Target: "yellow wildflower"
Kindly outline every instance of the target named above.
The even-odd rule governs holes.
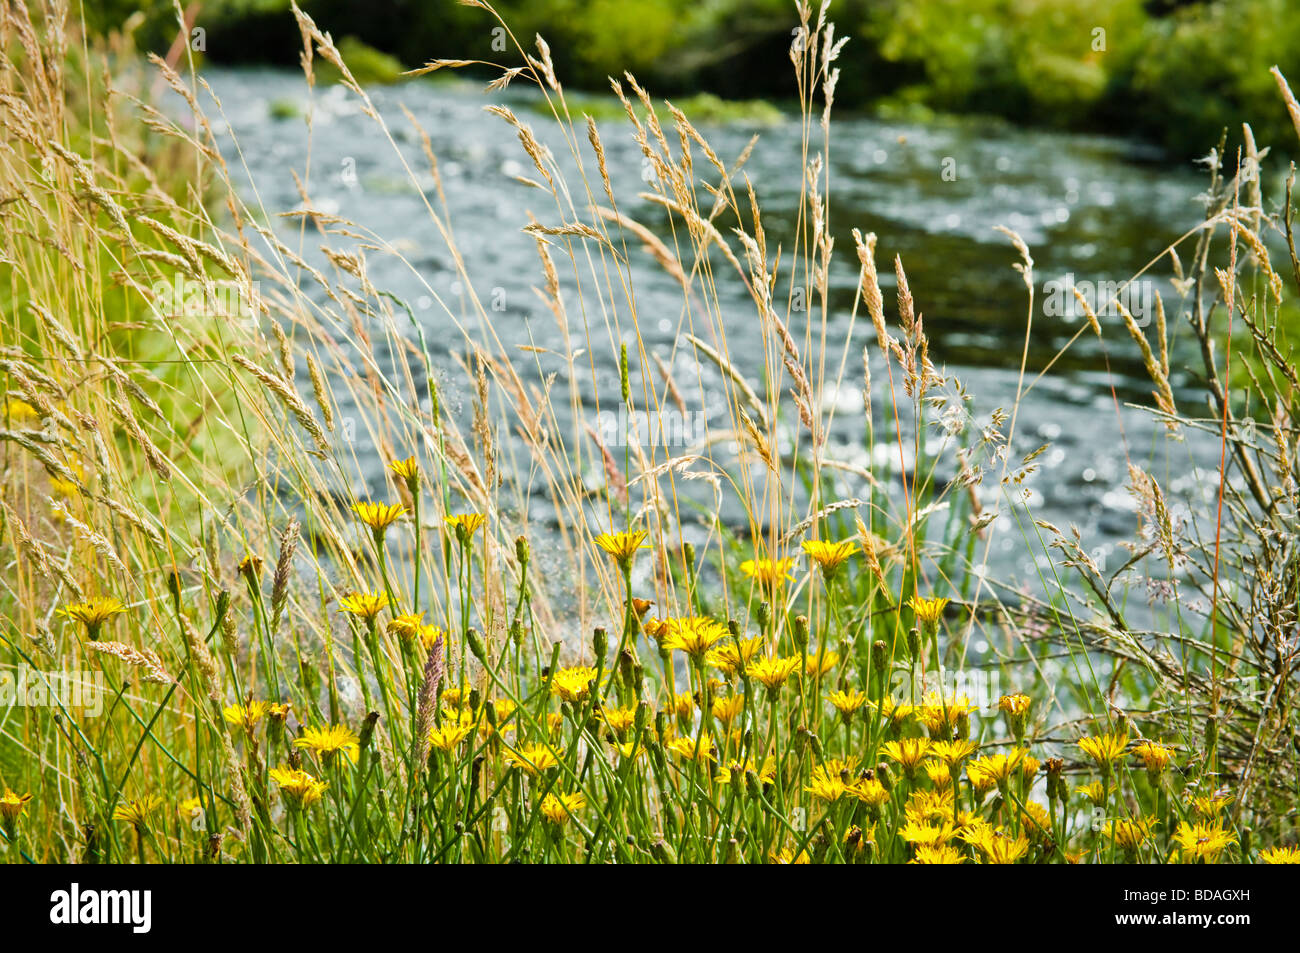
[[[912,609],[918,621],[928,628],[936,627],[944,611],[950,600],[944,597],[924,598],[913,596],[905,604]]]
[[[255,730],[257,724],[266,713],[267,709],[266,703],[261,701],[250,701],[246,705],[234,704],[227,706],[223,709],[223,716],[227,723],[243,727],[245,731],[251,735]]]
[[[867,701],[867,695],[853,688],[847,691],[839,690],[830,693],[827,698],[847,724],[852,717]]]
[[[162,803],[161,798],[151,795],[137,799],[128,800],[116,806],[112,814],[112,819],[126,822],[132,825],[137,831],[147,828],[150,817]]]
[[[559,764],[559,757],[555,750],[546,745],[531,743],[526,743],[515,749],[507,749],[506,762],[509,766],[519,767],[531,776],[536,777],[546,770],[555,767]]]
[[[646,531],[628,531],[613,533],[603,533],[596,536],[593,540],[596,546],[605,551],[616,563],[620,568],[625,570],[629,567],[637,552],[642,546],[647,536]]]
[[[1155,817],[1139,817],[1134,819],[1120,819],[1108,821],[1103,829],[1103,833],[1118,847],[1127,854],[1134,854],[1144,845],[1157,822]]]
[[[766,642],[760,635],[747,639],[729,640],[709,650],[706,656],[706,664],[721,671],[728,676],[737,674],[745,665],[761,651]]]
[[[388,595],[384,593],[359,591],[340,599],[339,605],[341,610],[363,619],[368,622],[372,622],[382,610],[388,606]]]
[[[393,474],[406,483],[408,487],[413,487],[419,477],[420,469],[415,457],[411,456],[403,460],[396,460],[389,463],[388,468]]]
[[[1238,842],[1236,835],[1229,831],[1224,830],[1218,822],[1198,821],[1192,824],[1183,821],[1172,837],[1181,850],[1184,862],[1216,863],[1226,848]]]
[[[679,651],[698,661],[703,661],[712,647],[729,635],[727,628],[713,619],[701,617],[664,620],[668,630],[660,640],[661,649],[668,651]]]
[[[4,796],[0,798],[0,820],[11,822],[17,819],[33,796],[29,793],[19,795],[6,787]]]
[[[1275,865],[1281,864],[1286,865],[1293,865],[1300,864],[1300,848],[1293,847],[1279,847],[1269,848],[1261,851],[1259,857],[1264,864]]]
[[[293,741],[294,747],[306,749],[321,757],[326,764],[330,763],[337,754],[343,753],[355,762],[359,753],[360,739],[352,730],[343,725],[332,725],[325,727],[308,727],[303,730],[302,735]]]
[[[114,615],[125,612],[126,608],[120,601],[114,598],[94,598],[83,602],[71,604],[59,610],[59,614],[80,622],[92,631],[97,629]]]
[[[807,655],[804,668],[805,673],[809,678],[823,677],[840,663],[840,655],[834,651],[822,650],[816,653]]]
[[[931,743],[928,739],[918,738],[905,738],[897,741],[887,741],[880,747],[886,756],[895,761],[902,767],[905,774],[910,780],[914,778],[916,769],[925,758],[928,753]]]
[[[364,524],[370,527],[376,538],[380,538],[388,528],[405,513],[405,507],[401,504],[387,504],[364,501],[353,504],[352,508]]]
[[[741,694],[715,698],[712,704],[712,715],[727,727],[743,712],[745,705],[745,696]]]
[[[802,548],[809,557],[818,564],[824,577],[828,581],[834,578],[843,564],[858,551],[856,543],[850,540],[835,542],[816,540],[809,540],[802,543]]]
[[[755,580],[764,586],[770,588],[781,585],[785,582],[793,579],[792,569],[796,562],[794,558],[787,557],[779,559],[760,559],[746,560],[740,564],[740,570],[747,576]]]
[[[908,863],[915,864],[961,864],[965,862],[965,856],[956,848],[946,845],[920,845],[916,847],[914,858]]]
[[[485,515],[480,513],[468,513],[445,516],[445,523],[453,529],[459,542],[463,545],[467,544],[484,524],[486,520]]]
[[[706,732],[700,738],[684,737],[675,738],[668,742],[666,746],[672,753],[685,760],[689,761],[693,760],[702,763],[716,762],[716,750],[713,742]]]
[[[1104,773],[1109,772],[1112,763],[1123,758],[1125,754],[1128,742],[1127,734],[1104,734],[1093,737],[1086,737],[1079,740],[1078,746],[1096,762]]]
[[[590,685],[597,676],[596,668],[588,666],[576,666],[559,670],[553,674],[550,691],[552,695],[558,695],[562,701],[574,704],[582,702],[589,695]]]
[[[799,670],[801,660],[796,657],[782,658],[766,656],[753,661],[748,667],[748,674],[767,688],[769,692],[774,694],[794,674]]]
[[[541,811],[546,820],[558,827],[564,826],[568,821],[571,815],[585,806],[587,801],[581,791],[568,794],[557,795],[552,793],[545,796],[541,805]]]
[[[270,769],[269,776],[278,786],[287,806],[292,810],[299,810],[321,800],[328,783],[317,779],[306,771],[284,767]]]
[[[436,726],[429,731],[429,738],[430,744],[433,748],[445,753],[450,753],[466,739],[473,730],[474,716],[467,711],[464,716],[458,723],[446,722],[440,726]]]

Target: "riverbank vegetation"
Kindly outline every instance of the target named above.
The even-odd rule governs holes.
[[[840,107],[922,117],[937,112],[998,115],[1020,123],[1139,137],[1160,145],[1174,159],[1204,155],[1226,127],[1233,135],[1247,116],[1262,139],[1291,154],[1287,119],[1277,102],[1267,69],[1277,64],[1287,76],[1300,73],[1300,11],[1288,0],[838,0],[833,9],[839,36],[853,41],[853,62],[843,62],[836,96]],[[589,91],[607,91],[606,77],[631,69],[649,88],[676,98],[703,90],[725,99],[795,102],[799,93],[784,63],[793,37],[789,0],[722,0],[706,4],[675,0],[507,0],[497,6],[517,37],[547,36],[560,82]],[[469,4],[448,0],[409,4],[383,0],[359,5],[349,0],[311,0],[302,7],[351,54],[361,81],[398,78],[378,50],[413,68],[435,58],[480,60],[511,67],[523,64],[519,52]],[[204,54],[216,62],[294,65],[296,28],[287,0],[207,0],[184,6],[203,33]],[[164,54],[179,34],[172,0],[108,0],[89,12],[100,29],[130,23],[142,45]]]
[[[824,171],[840,68],[853,58],[818,8],[798,7],[790,53],[806,136],[799,221],[770,231],[741,155],[719,155],[689,117],[621,72],[614,83],[628,122],[610,128],[570,110],[550,45],[530,39],[494,83],[531,83],[544,94],[569,155],[552,155],[522,116],[494,107],[539,199],[519,226],[537,241],[537,293],[571,344],[563,353],[501,340],[488,299],[459,260],[433,148],[411,176],[462,277],[464,293],[424,319],[370,276],[381,257],[410,266],[400,246],[316,206],[306,176],[298,209],[269,209],[234,187],[218,104],[187,59],[149,64],[93,42],[51,2],[4,9],[0,166],[3,422],[0,438],[0,858],[5,861],[398,862],[1295,863],[1297,786],[1297,374],[1274,315],[1300,287],[1300,260],[1272,261],[1265,238],[1292,248],[1290,196],[1262,196],[1255,152],[1214,154],[1204,224],[1135,273],[1161,281],[1155,321],[1121,325],[1142,350],[1168,441],[1207,431],[1222,445],[1220,467],[1174,489],[1163,474],[1130,467],[1134,535],[1123,565],[1102,570],[1077,531],[1038,520],[1024,481],[1047,451],[1017,427],[1020,400],[1044,370],[1019,357],[1016,403],[976,417],[960,380],[932,362],[924,318],[886,235],[856,233],[852,249],[829,240],[834,193]],[[701,401],[706,372],[725,395],[728,415],[685,448],[619,438],[592,425],[600,411],[686,414]],[[649,254],[681,291],[676,353],[648,349],[630,258]],[[633,135],[651,172],[639,186],[669,215],[666,234],[628,218],[606,168],[606,135]],[[307,85],[327,63],[395,149],[397,134],[309,14],[294,10]],[[848,255],[859,277],[848,347],[827,349],[829,262]],[[1037,568],[1033,587],[1011,587],[988,572],[994,532],[1020,546]],[[1177,335],[1191,337],[1205,389],[1197,402],[1178,399],[1168,385]],[[1024,278],[1027,342],[1036,308],[1032,249],[1005,228],[1008,267]],[[873,464],[863,468],[826,437],[833,416],[852,415]],[[738,332],[762,337],[762,363],[741,364],[726,344]],[[721,286],[741,288],[753,308],[742,326],[721,305]],[[180,114],[158,112],[147,93],[155,78],[181,98]],[[1272,90],[1300,134],[1300,108],[1279,72]],[[428,347],[432,330],[460,344],[440,367]],[[358,480],[365,454],[384,463],[383,484]],[[1084,301],[1080,335],[1112,333]]]

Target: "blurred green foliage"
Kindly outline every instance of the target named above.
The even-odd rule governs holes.
[[[1294,154],[1295,138],[1268,69],[1273,64],[1300,81],[1300,3],[1295,0],[837,0],[829,10],[840,35],[853,38],[838,64],[842,73],[837,95],[840,107],[899,108],[995,114],[1031,124],[1145,135],[1180,157],[1205,152],[1227,126],[1236,141],[1241,121],[1250,121],[1260,142]],[[797,20],[792,0],[499,0],[494,4],[514,37],[530,48],[535,33],[548,39],[561,78],[574,87],[604,90],[610,77],[629,69],[658,93],[677,96],[704,91],[729,99],[790,98],[795,94],[787,53]],[[488,12],[446,0],[303,0],[302,7],[365,67],[367,81],[394,79],[397,63],[378,58],[378,49],[409,67],[437,58],[477,59],[511,65],[519,62],[514,44]],[[197,22],[206,30],[207,56],[217,62],[296,63],[301,41],[286,0],[205,0]],[[96,29],[119,25],[138,9],[136,39],[148,48],[167,49],[178,33],[171,0],[105,0],[86,11]]]

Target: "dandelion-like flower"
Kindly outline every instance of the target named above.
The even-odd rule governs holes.
[[[915,857],[908,863],[915,864],[961,864],[965,862],[965,855],[958,849],[948,845],[917,845],[915,852]]]
[[[1021,768],[1021,763],[1026,755],[1025,749],[1016,749],[1008,754],[1000,753],[976,759],[967,765],[967,772],[974,782],[977,775],[983,775],[985,779],[999,786],[1005,785]]]
[[[1237,835],[1223,829],[1218,821],[1198,821],[1194,823],[1182,821],[1173,836],[1181,851],[1183,862],[1216,863],[1228,846],[1238,843]]]
[[[1001,696],[998,703],[998,709],[1012,717],[1022,717],[1027,713],[1031,704],[1031,697],[1022,693]]]
[[[975,742],[965,739],[937,741],[931,744],[928,755],[941,761],[950,769],[957,765],[972,754],[978,747]]]
[[[743,669],[745,665],[763,649],[765,641],[760,635],[752,638],[728,641],[709,650],[706,656],[706,664],[721,671],[728,676],[733,676]]]
[[[915,711],[917,719],[925,726],[932,738],[946,740],[956,737],[964,737],[968,732],[970,714],[977,710],[977,706],[971,704],[968,696],[962,695],[944,698],[932,692]]]
[[[1095,807],[1104,807],[1106,799],[1106,785],[1101,781],[1095,780],[1080,786],[1077,790],[1078,795],[1087,800]]]
[[[1211,795],[1198,795],[1190,799],[1191,805],[1198,817],[1207,820],[1213,820],[1219,817],[1225,807],[1233,802],[1234,796],[1230,792],[1222,791],[1217,791]]]
[[[536,777],[546,770],[556,767],[559,763],[559,757],[555,750],[547,745],[531,743],[526,743],[515,749],[506,749],[506,765],[520,768],[532,777]]]
[[[927,760],[922,765],[926,775],[937,790],[946,790],[951,786],[953,779],[951,769],[941,761]]]
[[[729,635],[727,628],[715,620],[703,617],[684,618],[664,620],[668,630],[660,640],[661,648],[668,651],[680,651],[698,662],[704,661],[713,646]]]
[[[117,598],[94,598],[83,602],[70,604],[59,610],[59,614],[82,623],[92,633],[96,631],[113,616],[127,611],[125,607]]]
[[[956,829],[952,823],[946,821],[936,825],[910,820],[898,830],[898,835],[907,842],[919,846],[941,846],[948,843],[956,834]]]
[[[797,561],[792,556],[773,560],[768,558],[746,560],[741,563],[739,568],[745,575],[769,589],[775,588],[794,578],[792,570]]]
[[[835,542],[816,540],[802,541],[802,549],[819,567],[825,579],[831,581],[846,561],[857,552],[857,544],[850,540]]]
[[[432,728],[429,733],[429,738],[431,747],[444,753],[449,753],[468,737],[472,731],[472,724],[454,723],[448,722],[440,726]],[[472,715],[468,718],[472,723]]]
[[[0,819],[10,824],[16,821],[33,797],[30,793],[20,795],[5,787],[4,797],[0,797]]]
[[[1134,746],[1133,752],[1142,762],[1152,783],[1157,783],[1172,759],[1173,751],[1172,747],[1149,741],[1143,741]]]
[[[711,763],[716,761],[716,749],[714,743],[707,733],[698,738],[688,737],[673,738],[666,746],[672,753],[686,761],[696,761],[700,763]]]
[[[1105,835],[1128,855],[1135,854],[1146,842],[1157,821],[1155,817],[1140,817],[1132,819],[1120,819],[1108,821],[1103,830]]]
[[[269,770],[269,777],[276,783],[287,806],[292,810],[300,810],[320,800],[328,786],[326,782],[317,779],[306,771],[284,767]]]
[[[1109,773],[1111,764],[1122,759],[1125,755],[1129,739],[1127,734],[1114,733],[1082,738],[1077,744],[1085,753],[1095,761],[1104,773]]]
[[[944,597],[922,598],[918,596],[912,596],[906,604],[912,609],[918,621],[923,625],[931,629],[937,626],[944,610],[951,600]]]
[[[398,520],[406,512],[403,504],[387,504],[368,501],[354,503],[352,508],[363,523],[371,529],[377,540],[382,538],[388,527]]]
[[[744,710],[746,700],[744,695],[739,694],[715,698],[712,704],[712,715],[723,724],[729,726]]]
[[[237,565],[237,570],[240,575],[244,576],[250,585],[256,586],[259,578],[261,569],[263,565],[263,561],[261,557],[250,553],[243,558]]]
[[[833,759],[824,764],[814,767],[810,774],[809,785],[804,789],[816,799],[829,803],[833,802],[851,791],[851,781],[847,779],[851,769],[848,765]]]
[[[776,759],[770,755],[764,761],[761,767],[756,768],[752,759],[747,758],[743,765],[736,761],[731,761],[725,766],[719,768],[714,780],[722,784],[730,784],[738,777],[742,780],[750,771],[754,772],[760,783],[766,785],[774,783],[776,774]]]
[[[593,538],[593,542],[613,559],[621,569],[625,570],[629,568],[636,553],[642,546],[647,536],[646,531],[628,531],[613,533],[602,533]]]
[[[1300,864],[1300,848],[1292,846],[1293,847],[1273,847],[1261,851],[1259,857],[1264,864],[1273,865],[1291,865]]]
[[[1016,863],[1023,859],[1028,853],[1030,845],[1028,838],[1023,832],[1013,837],[986,824],[969,830],[963,834],[963,838],[976,847],[984,857],[986,863],[1003,865]]]
[[[954,817],[954,797],[951,789],[931,791],[917,789],[910,794],[905,809],[906,817],[919,823],[930,823],[946,821],[957,821]],[[937,762],[927,761],[926,766],[935,765]]]
[[[827,698],[843,719],[847,723],[858,710],[867,702],[867,696],[856,689],[851,689],[847,691],[839,690],[830,693]]]
[[[811,860],[806,850],[802,851],[796,856],[791,848],[783,848],[778,851],[774,851],[769,854],[769,859],[771,863],[779,865],[811,865]]]
[[[380,612],[388,606],[388,594],[380,592],[359,591],[340,599],[339,605],[341,610],[358,617],[368,622],[373,622]]]
[[[389,463],[388,468],[393,474],[404,482],[413,493],[418,482],[420,469],[415,457],[411,456],[403,460],[396,460]]]
[[[747,669],[749,676],[764,685],[773,696],[801,667],[801,659],[797,657],[779,657],[765,656],[750,663]]]
[[[808,655],[804,667],[805,673],[809,678],[823,677],[835,668],[840,663],[840,656],[836,651],[823,650]]]
[[[669,695],[662,706],[664,713],[680,719],[688,719],[692,716],[695,709],[695,703],[693,697],[685,692]]]
[[[227,723],[242,727],[251,736],[254,732],[257,724],[267,712],[267,706],[265,702],[259,701],[250,701],[246,704],[234,704],[227,706],[223,709],[223,717]]]
[[[128,800],[116,806],[112,814],[112,819],[129,823],[138,831],[142,831],[148,827],[150,817],[162,803],[162,799],[156,796],[148,795],[138,799]]]
[[[327,765],[340,753],[345,753],[353,762],[357,759],[360,748],[360,738],[350,729],[342,724],[323,727],[309,727],[304,729],[301,736],[293,740],[294,747],[306,749],[321,757]]]
[[[596,669],[588,666],[576,666],[557,671],[552,675],[550,694],[560,697],[562,701],[572,704],[580,703],[588,696],[591,684],[597,675]]]
[[[911,705],[897,703],[893,698],[886,697],[878,704],[874,702],[869,702],[870,706],[878,712],[888,723],[888,727],[891,732],[896,734],[901,730],[906,719],[916,713],[916,707]]]
[[[540,810],[547,821],[558,827],[565,826],[573,813],[583,808],[587,803],[584,795],[580,791],[568,794],[548,794],[543,800]]]
[[[852,785],[851,793],[875,812],[890,799],[890,793],[877,778],[865,778]]]
[[[880,747],[886,756],[900,765],[909,780],[913,779],[917,768],[928,754],[931,743],[928,739],[918,738],[906,738],[895,741],[887,741]]]
[[[485,515],[480,513],[468,513],[445,516],[445,522],[453,531],[462,545],[468,544],[486,521]]]

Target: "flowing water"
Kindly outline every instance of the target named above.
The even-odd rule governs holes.
[[[897,461],[897,444],[883,438],[870,452],[865,445],[859,384],[862,348],[878,349],[864,312],[849,329],[858,271],[850,230],[875,231],[888,312],[893,313],[892,256],[901,255],[930,339],[932,361],[963,382],[976,423],[1015,403],[1028,300],[1013,247],[993,226],[1001,223],[1021,234],[1033,253],[1036,300],[1027,358],[1029,382],[1083,324],[1054,281],[1123,282],[1201,219],[1202,171],[1158,164],[1146,150],[1126,139],[1025,131],[988,121],[946,121],[923,125],[850,118],[835,122],[829,166],[837,260],[830,277],[832,314],[825,354],[831,376],[847,350],[846,386],[825,397],[836,409],[829,441],[835,456],[861,466]],[[1128,459],[1153,469],[1171,494],[1213,492],[1219,445],[1208,437],[1170,443],[1150,417],[1123,404],[1145,400],[1150,389],[1136,349],[1118,318],[1103,316],[1104,342],[1085,332],[1020,403],[1014,459],[1049,443],[1027,485],[1035,515],[1063,527],[1075,523],[1103,569],[1123,564],[1115,543],[1132,535],[1136,514],[1126,485]],[[537,358],[541,374],[563,371],[564,339],[534,289],[543,284],[534,239],[520,231],[530,211],[548,225],[561,219],[549,194],[518,183],[514,176],[537,176],[511,129],[482,107],[503,101],[535,129],[579,188],[566,145],[551,121],[533,111],[526,90],[487,94],[465,84],[411,83],[371,93],[427,196],[435,185],[400,106],[408,107],[432,138],[457,240],[473,283],[506,349],[525,342],[557,352]],[[303,121],[308,95],[300,74],[267,70],[210,70],[207,74],[234,134],[223,146],[251,205],[260,201],[272,215],[301,205],[293,171],[309,179],[313,204],[372,229],[400,249],[441,299],[455,305],[465,293],[420,195],[383,135],[341,86],[317,91],[311,140]],[[630,250],[631,266],[644,343],[670,362],[688,402],[715,426],[726,420],[718,371],[684,344],[681,289],[642,249]],[[789,247],[799,195],[800,125],[794,116],[779,124],[701,126],[723,160],[730,162],[757,131],[759,143],[746,167],[763,207],[770,248]],[[372,283],[411,302],[454,403],[470,404],[450,355],[464,346],[442,310],[403,264],[373,253],[367,255]],[[673,244],[665,212],[640,198],[642,163],[627,122],[610,118],[600,124],[620,209]],[[764,359],[753,306],[736,277],[714,261],[731,359],[759,386]],[[1020,527],[1004,518],[991,539],[992,563],[1002,577],[1026,579],[1036,571]],[[597,345],[594,385],[584,368],[577,387],[611,405],[619,391],[616,353]],[[1191,365],[1166,260],[1151,276],[1169,306],[1176,367]],[[884,434],[886,371],[877,358],[873,364],[877,434]],[[382,460],[361,446],[362,480],[383,492]],[[593,341],[606,342],[605,319],[587,297]],[[537,494],[528,514],[535,525],[548,520],[547,503]],[[297,219],[279,219],[285,238],[297,247]],[[572,283],[565,286],[571,320],[581,320]],[[1130,298],[1131,311],[1149,318],[1150,301]],[[991,479],[984,502],[996,505],[997,479]],[[740,512],[724,506],[723,519],[739,524]],[[1188,386],[1187,374],[1175,371],[1174,387]],[[712,172],[697,152],[697,174]],[[845,496],[862,489],[846,477]],[[596,424],[595,403],[583,409]]]

